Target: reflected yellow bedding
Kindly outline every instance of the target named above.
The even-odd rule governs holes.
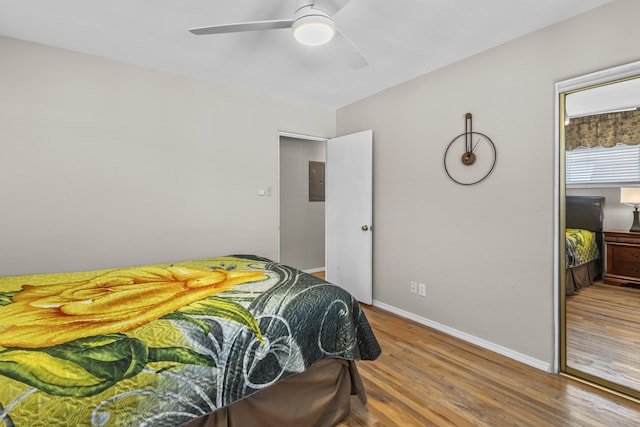
[[[566,256],[566,264],[567,268],[570,268],[581,265],[600,258],[600,253],[597,245],[595,233],[589,230],[566,228],[566,244],[565,248]]]

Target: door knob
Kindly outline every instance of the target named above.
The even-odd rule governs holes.
[[[368,231],[369,229],[370,228],[366,225],[364,225],[360,228],[364,231]]]

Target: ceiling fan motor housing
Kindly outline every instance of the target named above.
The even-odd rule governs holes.
[[[312,8],[311,4],[298,9],[295,15],[292,26],[292,33],[294,38],[300,43],[309,46],[319,46],[327,43],[332,39],[335,34],[335,24],[332,17],[328,14],[320,10]]]

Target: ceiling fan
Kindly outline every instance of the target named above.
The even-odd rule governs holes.
[[[359,69],[369,64],[365,58],[356,47],[341,31],[337,29],[333,17],[351,0],[298,0],[297,8],[292,19],[260,21],[218,25],[188,29],[192,34],[203,35],[291,28],[293,36],[299,43],[309,46],[320,46],[328,43],[328,49],[348,65],[355,69]]]

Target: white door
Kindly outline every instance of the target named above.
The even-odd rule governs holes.
[[[357,300],[366,304],[372,304],[372,186],[373,182],[372,169],[372,131],[368,130],[328,140],[325,175],[326,200],[325,204],[326,218],[326,277],[328,281],[340,286],[351,293]]]

